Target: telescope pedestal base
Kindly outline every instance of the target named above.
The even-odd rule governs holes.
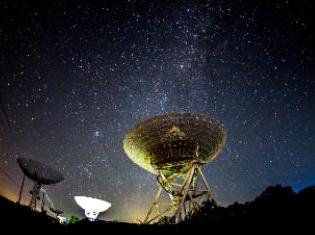
[[[159,171],[157,178],[160,183],[159,187],[149,210],[143,222],[147,224],[155,222],[163,222],[163,218],[165,223],[176,223],[185,220],[186,217],[192,214],[200,208],[203,202],[212,199],[212,194],[210,188],[202,171],[201,166],[198,162],[193,161],[191,164],[187,173],[181,176],[173,175],[167,178],[165,176],[162,171]],[[168,202],[162,201],[161,198],[163,192],[168,193],[169,198]]]
[[[37,202],[38,198],[39,200],[39,195],[41,187],[41,184],[37,183],[35,183],[31,191],[32,196],[31,199],[29,206],[32,210],[36,210]]]

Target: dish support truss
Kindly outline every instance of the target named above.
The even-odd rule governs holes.
[[[29,206],[32,210],[36,210],[37,204],[37,200],[40,200],[40,196],[39,196],[41,188],[41,184],[39,183],[34,183],[32,190],[30,192],[31,196],[32,194],[31,199],[29,205]]]
[[[28,206],[33,210],[36,210],[37,206],[37,200],[40,200],[40,191],[42,186],[39,182],[35,182],[31,191],[30,192],[31,196],[32,195]],[[23,176],[22,183],[20,189],[19,195],[17,203],[20,204],[21,202],[23,190],[24,189],[25,179],[26,178],[24,174]],[[43,201],[42,199],[42,203],[43,205]],[[44,199],[44,196],[43,197]]]
[[[176,223],[185,220],[186,217],[192,214],[201,207],[202,203],[212,199],[212,193],[201,168],[202,164],[195,160],[190,162],[190,164],[187,173],[183,174],[174,174],[168,177],[166,177],[162,170],[158,170],[157,179],[159,183],[159,187],[149,210],[145,218],[142,222],[147,224],[161,221],[164,217],[171,220],[167,222]],[[168,203],[161,198],[163,192],[167,193],[169,197]]]

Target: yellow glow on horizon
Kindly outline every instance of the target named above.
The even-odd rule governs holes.
[[[6,190],[2,188],[0,190],[0,195],[13,202],[16,202],[18,200],[18,196],[14,193],[8,190]]]
[[[12,188],[13,187],[9,187],[4,184],[3,184],[1,185],[0,186],[0,195],[5,198],[15,203],[16,202],[18,201],[19,191],[16,187]],[[21,202],[19,202],[23,205],[27,205],[29,200],[29,195],[24,191],[22,195]]]

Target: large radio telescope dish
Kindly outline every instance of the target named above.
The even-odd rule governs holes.
[[[42,186],[43,185],[50,185],[55,184],[61,182],[64,178],[62,174],[48,166],[40,162],[30,159],[21,157],[17,159],[18,164],[23,172],[25,174],[24,175],[20,191],[18,202],[20,202],[23,189],[24,185],[25,177],[26,176],[34,182],[33,188],[30,193],[32,194],[32,197],[29,205],[32,209],[36,210],[36,202],[38,198],[39,200],[39,193]]]
[[[124,141],[124,148],[129,158],[137,164],[150,172],[157,174],[157,170],[163,170],[165,174],[169,175],[173,173],[185,173],[188,171],[187,164],[192,160],[198,160],[202,165],[210,162],[218,155],[225,143],[226,139],[226,134],[222,125],[213,118],[205,115],[200,115],[189,113],[173,113],[151,118],[139,123],[130,131],[126,135]],[[198,156],[195,155],[197,147],[199,148]]]
[[[178,221],[184,219],[187,214],[191,213],[194,210],[186,208],[192,208],[196,209],[198,205],[197,199],[206,196],[208,200],[212,198],[210,189],[201,169],[202,166],[210,162],[218,156],[226,142],[226,133],[221,123],[209,116],[190,113],[171,113],[147,119],[139,123],[127,133],[124,139],[124,149],[127,155],[132,161],[148,171],[157,175],[157,179],[160,185],[158,192],[146,217],[143,223],[149,223],[157,219],[162,217],[159,206],[159,199],[163,189],[168,193],[172,202],[170,207],[166,211],[170,212],[172,218]],[[205,189],[201,190],[197,190],[199,181],[202,181]],[[158,215],[150,219],[154,209],[157,209]]]
[[[93,221],[94,220],[97,218],[98,214],[107,210],[111,207],[111,203],[108,202],[100,199],[90,197],[82,196],[75,196],[74,198],[76,202],[81,208],[85,210],[85,214],[88,219]]]

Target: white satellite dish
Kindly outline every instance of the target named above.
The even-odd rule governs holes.
[[[64,224],[67,222],[67,218],[59,215],[57,217],[59,221],[59,223]]]
[[[100,199],[90,197],[82,196],[75,196],[74,198],[76,202],[81,208],[85,210],[85,214],[87,218],[91,221],[94,221],[100,213],[105,211],[109,209],[111,207],[111,203],[108,202]]]

